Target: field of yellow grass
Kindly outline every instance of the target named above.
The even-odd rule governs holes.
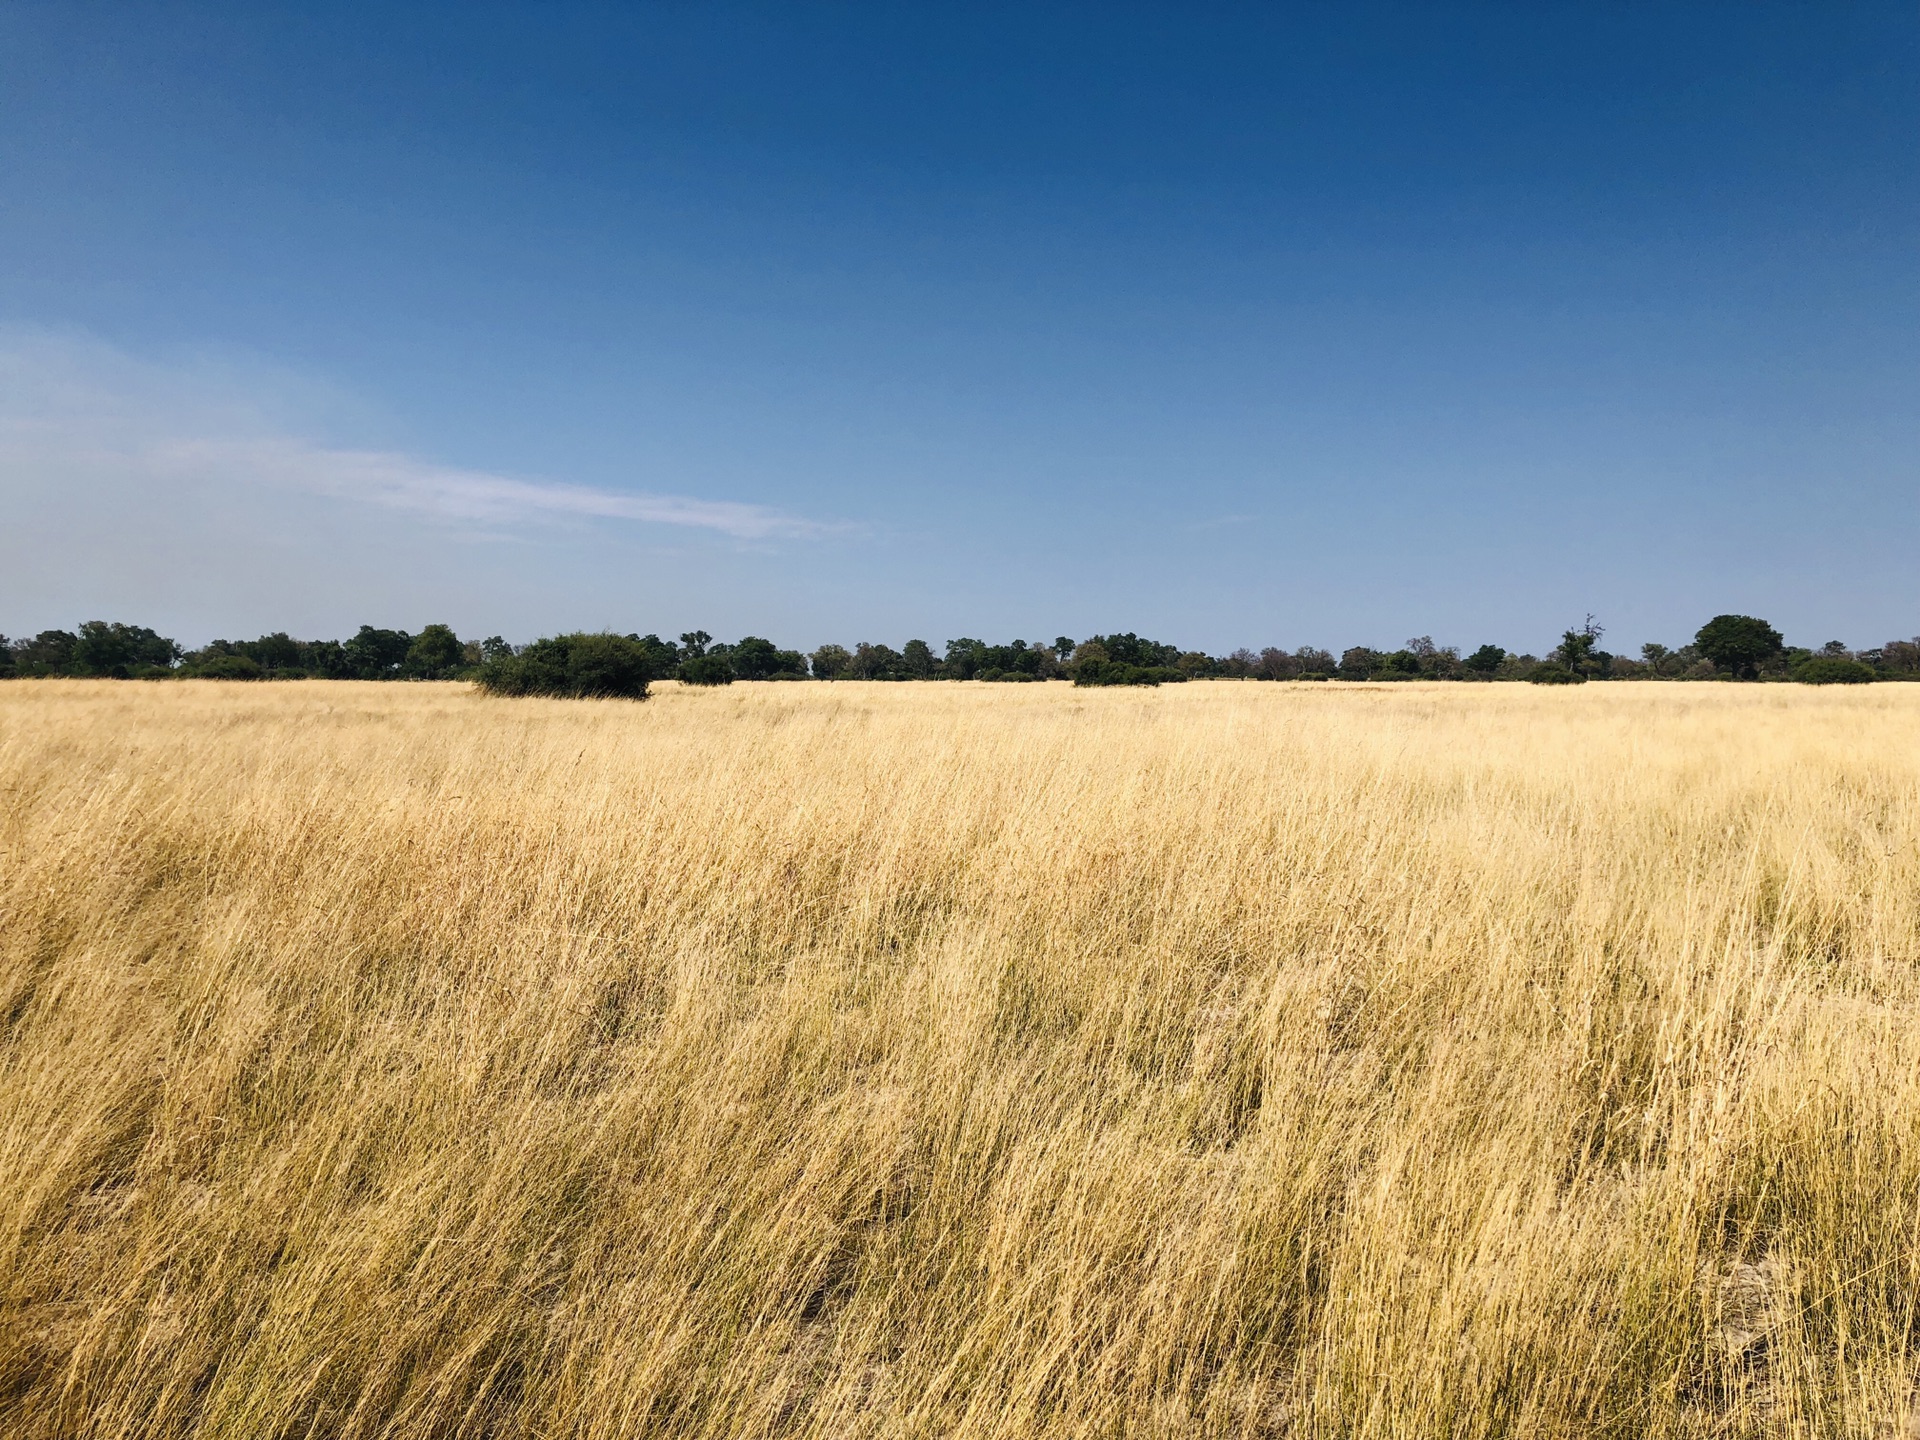
[[[661,687],[647,703],[487,699],[457,685],[18,682],[0,686],[0,1428],[7,1437],[1288,1437],[1904,1436],[1920,1339],[1920,687],[1192,685],[1143,692],[948,684]]]

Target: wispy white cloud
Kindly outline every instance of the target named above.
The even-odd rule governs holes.
[[[846,533],[858,527],[796,516],[771,507],[646,490],[620,490],[450,466],[400,451],[341,447],[300,434],[300,410],[313,408],[311,395],[290,397],[289,391],[314,390],[296,377],[242,374],[236,367],[199,359],[168,364],[146,360],[91,339],[36,331],[0,331],[0,486],[26,487],[57,475],[67,485],[86,484],[100,490],[215,484],[291,491],[407,512],[467,527],[497,528],[601,520],[708,530],[740,540],[804,539]]]
[[[483,526],[566,519],[607,519],[708,529],[741,539],[804,538],[845,531],[848,527],[793,516],[769,507],[668,494],[616,491],[574,484],[535,481],[437,464],[399,452],[327,448],[285,436],[238,440],[200,439],[161,442],[147,447],[142,458],[156,474],[181,479],[217,478],[275,485]]]

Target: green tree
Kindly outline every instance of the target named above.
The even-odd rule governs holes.
[[[1592,614],[1588,614],[1581,628],[1564,631],[1561,643],[1548,659],[1581,680],[1603,677],[1610,671],[1612,657],[1597,647],[1605,628],[1598,624]]]
[[[705,657],[713,637],[705,631],[697,630],[683,633],[679,636],[682,659]]]
[[[986,652],[988,647],[980,640],[967,637],[947,641],[943,670],[949,679],[968,680],[975,678],[976,673],[986,668]]]
[[[405,672],[414,678],[434,680],[451,678],[467,666],[464,650],[453,629],[443,624],[428,624],[411,642],[404,663]]]
[[[1784,640],[1780,633],[1764,620],[1744,615],[1721,615],[1713,618],[1696,633],[1694,647],[1718,669],[1744,679],[1756,678],[1763,663],[1781,654],[1784,648]]]
[[[660,679],[672,676],[682,657],[679,650],[673,643],[665,641],[655,634],[650,633],[643,636],[627,636],[638,644],[646,654],[652,679]]]
[[[853,658],[850,652],[841,646],[833,644],[821,645],[809,658],[813,676],[817,679],[831,681],[844,678]]]
[[[1376,651],[1368,647],[1350,647],[1342,654],[1335,674],[1338,679],[1348,681],[1362,681],[1368,679],[1381,668],[1383,657]]]
[[[89,621],[82,624],[70,650],[67,665],[68,673],[84,676],[123,678],[137,674],[169,671],[184,652],[176,643],[147,628],[114,622]]]
[[[938,662],[927,642],[920,639],[910,639],[902,649],[901,658],[904,669],[911,678],[918,680],[929,679],[934,675]]]
[[[867,681],[897,680],[907,678],[902,656],[886,645],[861,642],[856,646],[846,672],[848,678]]]
[[[357,679],[391,679],[401,677],[413,639],[407,632],[381,629],[362,625],[354,637],[345,642],[343,649]]]
[[[1484,644],[1463,660],[1464,666],[1470,671],[1484,678],[1491,678],[1507,657],[1507,653],[1502,647],[1491,644]]]
[[[70,631],[50,630],[40,632],[30,640],[14,642],[15,674],[30,677],[53,677],[68,674],[79,638]]]
[[[585,698],[617,698],[646,699],[650,674],[646,651],[633,639],[613,633],[575,633],[537,640],[515,653],[499,655],[483,664],[477,679],[482,689],[495,694],[516,696],[539,695]]]
[[[708,653],[684,659],[678,668],[678,678],[685,683],[698,686],[719,686],[732,684],[736,677],[729,657],[724,654]]]
[[[729,658],[735,678],[748,681],[768,680],[782,668],[781,652],[771,641],[762,637],[746,636],[732,647]]]

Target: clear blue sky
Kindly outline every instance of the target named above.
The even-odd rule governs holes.
[[[572,626],[768,635],[785,645],[1136,631],[1192,647],[1495,642],[1537,650],[1592,610],[1615,648],[1682,640],[1716,611],[1761,613],[1799,643],[1873,644],[1920,631],[1920,287],[1920,11],[1909,5],[1122,5],[123,6],[11,2],[0,11],[0,621],[8,634],[95,617],[141,620],[184,638],[428,623],[522,639]]]

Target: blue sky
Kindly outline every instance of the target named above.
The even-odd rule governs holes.
[[[1764,614],[1798,643],[1872,644],[1918,631],[1920,11],[1877,5],[749,6],[45,5],[15,1],[0,24],[0,630],[126,617],[194,641],[282,628],[313,636],[434,621],[520,639],[573,627],[767,634],[784,644],[1133,630],[1194,647],[1484,642],[1537,650],[1591,610],[1617,648],[1681,640],[1717,611]]]

